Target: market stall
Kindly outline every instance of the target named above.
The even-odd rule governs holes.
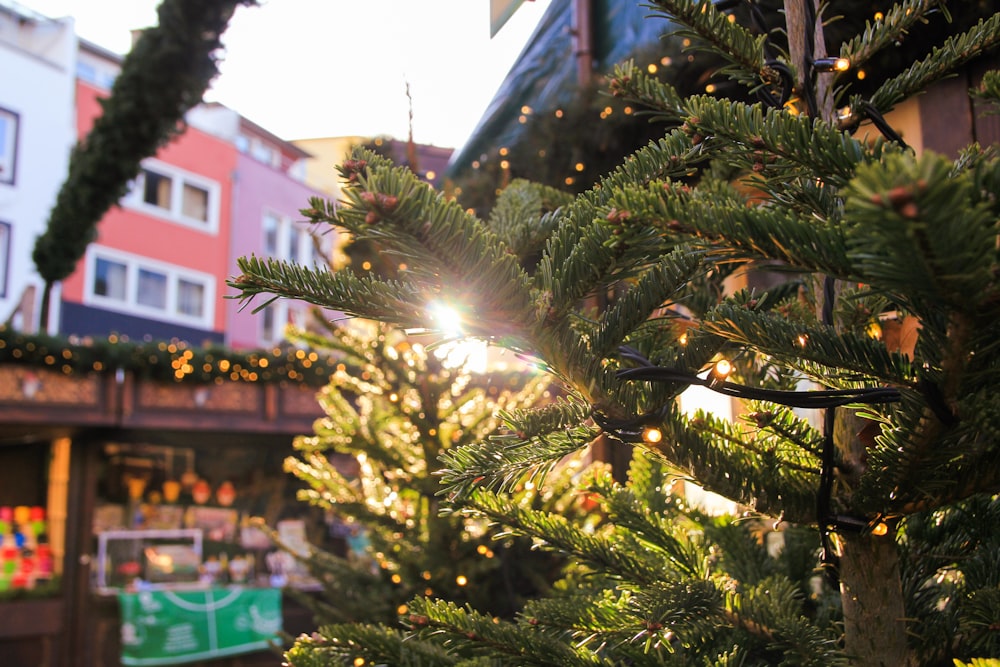
[[[289,585],[304,590],[315,586],[303,567],[273,544],[259,522],[275,527],[289,544],[304,543],[316,525],[315,517],[306,517],[307,508],[296,501],[286,478],[272,475],[280,466],[281,453],[267,448],[181,447],[139,443],[105,442],[102,447],[98,491],[93,514],[95,549],[91,566],[93,592],[106,620],[117,623],[117,648],[122,665],[172,665],[271,650],[278,644],[283,626],[283,589]]]

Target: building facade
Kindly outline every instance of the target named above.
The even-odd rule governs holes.
[[[251,255],[322,263],[332,247],[328,237],[314,242],[298,211],[307,206],[310,197],[324,194],[304,184],[307,152],[279,138],[222,104],[204,104],[188,112],[187,127],[152,157],[146,159],[119,205],[108,212],[97,227],[98,239],[90,244],[76,271],[62,283],[56,332],[81,337],[117,334],[135,340],[182,340],[192,344],[221,344],[242,349],[269,346],[282,341],[285,323],[308,326],[308,310],[302,305],[279,301],[258,315],[241,309],[235,301],[226,299],[226,279],[237,271],[236,258]],[[78,137],[85,137],[101,110],[100,100],[107,95],[121,58],[81,41],[79,76],[75,87]]]
[[[76,139],[73,102],[77,41],[72,18],[52,19],[28,11],[15,4],[0,0],[0,70],[3,74],[3,84],[0,88],[0,322],[9,322],[21,330],[32,330],[37,326],[38,306],[42,283],[31,259],[35,238],[44,230],[51,205],[66,174],[69,152]]]

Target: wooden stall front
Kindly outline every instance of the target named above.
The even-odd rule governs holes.
[[[227,600],[257,589],[279,590],[298,574],[252,525],[253,516],[307,539],[322,539],[322,517],[294,499],[294,480],[282,470],[282,460],[291,453],[294,436],[312,433],[312,422],[321,415],[313,388],[291,384],[237,382],[196,386],[140,380],[129,374],[66,374],[26,366],[0,366],[0,651],[7,664],[59,667],[136,665],[121,641],[136,643],[134,628],[123,627],[122,606],[129,595],[148,591],[180,600],[184,591],[222,591]],[[311,629],[309,613],[286,595],[266,597],[281,609],[281,629],[294,634]],[[212,665],[279,665],[277,655],[265,649],[226,656],[222,648]],[[160,535],[199,535],[197,554],[181,541],[143,538]]]

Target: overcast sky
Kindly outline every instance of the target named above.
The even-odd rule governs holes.
[[[409,123],[408,83],[412,99],[414,140],[458,149],[472,132],[500,84],[536,26],[551,0],[526,1],[494,39],[490,39],[489,0],[262,0],[257,7],[239,7],[224,38],[226,53],[220,75],[205,99],[225,104],[284,139],[350,135],[372,136],[384,134],[406,139]],[[125,53],[129,47],[131,30],[155,24],[158,0],[19,0],[21,4],[51,17],[74,16],[78,35],[114,52]]]

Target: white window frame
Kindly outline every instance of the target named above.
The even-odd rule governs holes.
[[[0,107],[0,117],[3,121],[0,125],[0,131],[2,135],[0,139],[0,183],[14,185],[16,180],[16,168],[20,118],[19,114],[6,108]]]
[[[306,263],[314,266],[319,264],[309,224],[297,221],[272,209],[265,209],[261,216],[260,246],[261,254],[276,260],[290,261],[292,256],[291,241],[291,230],[298,229],[296,253],[301,264],[306,257]],[[309,322],[311,306],[302,302],[278,299],[266,307],[267,315],[263,311],[259,315],[258,340],[261,345],[272,345],[284,341],[284,331],[287,324],[293,324],[300,328],[306,328]],[[276,235],[276,252],[269,256],[266,251],[267,246],[265,221],[269,216],[277,220]]]
[[[92,244],[86,252],[84,304],[165,322],[175,323],[202,329],[212,329],[214,325],[215,311],[216,277],[209,274],[114,249]],[[126,266],[126,292],[124,300],[94,293],[98,258]],[[167,276],[166,306],[162,309],[139,303],[137,290],[139,272],[142,268]],[[204,296],[202,316],[193,316],[180,311],[178,288],[180,280],[202,285]]]
[[[301,329],[308,329],[310,314],[310,306],[301,302],[278,299],[267,306],[258,314],[260,324],[258,330],[259,345],[268,346],[277,344],[285,340],[285,329],[290,324]]]
[[[221,196],[221,187],[218,182],[154,159],[147,159],[142,162],[142,170],[131,183],[129,191],[121,202],[128,208],[201,231],[211,233],[217,233],[219,225],[219,212]],[[148,203],[144,200],[145,183],[144,170],[151,171],[171,179],[170,206],[167,208]],[[205,220],[182,214],[184,184],[187,184],[207,192],[208,198],[206,216]]]
[[[260,248],[261,254],[276,260],[290,261],[293,255],[290,242],[291,230],[298,230],[298,246],[295,253],[299,263],[305,263],[310,266],[319,266],[322,262],[316,251],[309,223],[297,221],[272,209],[265,209],[261,217]],[[266,232],[264,221],[269,216],[277,219],[277,241],[276,252],[272,255],[267,254]],[[325,248],[327,243],[323,243],[325,253],[329,251]]]

